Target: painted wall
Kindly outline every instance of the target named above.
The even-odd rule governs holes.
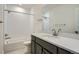
[[[0,54],[4,53],[4,48],[3,47],[4,43],[3,34],[3,27],[4,23],[0,23]],[[3,21],[3,5],[0,5],[0,21]]]
[[[43,32],[48,33],[49,33],[49,23],[50,13],[46,11],[46,12],[43,13]]]
[[[43,32],[43,19],[42,21],[43,18],[42,17],[43,13],[42,15],[44,5],[41,5],[39,4],[33,8],[33,13],[34,11],[33,17],[34,15],[33,19],[34,17],[34,24],[33,22],[34,26],[33,24],[34,28],[33,26],[33,32]]]

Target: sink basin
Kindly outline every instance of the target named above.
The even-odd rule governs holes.
[[[53,37],[53,35],[43,35],[43,37]]]
[[[59,40],[60,36],[54,36],[50,34],[48,35],[43,35],[43,37],[47,38],[51,38],[54,39],[52,38],[57,39],[58,38]]]

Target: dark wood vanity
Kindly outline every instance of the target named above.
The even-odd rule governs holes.
[[[31,53],[34,54],[73,54],[71,52],[64,49],[55,45],[41,39],[37,37],[32,35],[31,38],[32,38],[31,43]]]

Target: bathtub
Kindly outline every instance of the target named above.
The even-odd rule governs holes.
[[[25,47],[24,42],[27,41],[26,37],[18,37],[20,38],[17,37],[15,38],[7,39],[5,40],[4,53],[6,53],[17,49],[24,48]]]

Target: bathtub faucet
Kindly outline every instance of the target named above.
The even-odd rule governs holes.
[[[5,39],[10,39],[12,38],[7,35],[9,34],[5,34]]]

